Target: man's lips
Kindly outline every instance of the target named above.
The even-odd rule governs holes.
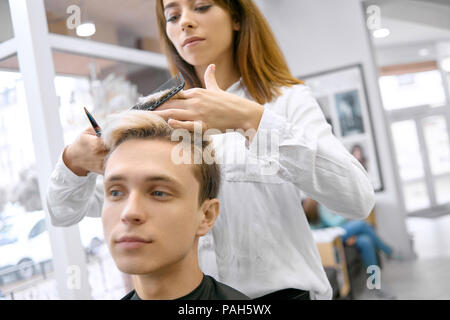
[[[143,238],[142,237],[132,236],[123,236],[116,240],[115,243],[125,248],[137,248],[142,246],[153,242],[152,240]]]

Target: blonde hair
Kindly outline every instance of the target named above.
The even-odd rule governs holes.
[[[252,0],[214,0],[214,2],[228,12],[233,20],[240,23],[240,30],[234,32],[234,58],[245,86],[255,101],[261,104],[270,102],[281,94],[280,87],[305,83],[291,74],[283,54],[269,25],[263,14]],[[174,76],[179,70],[185,79],[187,87],[201,87],[201,83],[192,65],[183,60],[166,34],[166,20],[164,13],[163,0],[156,0],[156,11],[161,47],[168,60],[170,73]]]
[[[163,118],[156,114],[149,111],[133,110],[129,110],[110,115],[107,119],[102,131],[102,135],[105,145],[110,150],[105,158],[105,166],[109,157],[119,145],[128,140],[136,139],[151,140],[163,140],[171,143],[175,143],[171,138],[174,131]],[[214,161],[210,164],[203,162],[199,164],[193,164],[194,174],[200,184],[199,201],[200,205],[204,200],[209,199],[216,198],[219,190],[220,180],[220,172],[219,165]],[[204,151],[212,142],[207,137],[202,140],[201,151],[202,156]],[[193,135],[191,134],[190,144],[191,150],[199,149],[199,146],[194,145]],[[214,159],[214,150],[212,150],[211,155]],[[183,139],[182,143],[186,143]],[[195,151],[192,153],[192,158]]]

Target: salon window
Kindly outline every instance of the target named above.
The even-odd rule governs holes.
[[[39,190],[33,143],[22,74],[18,70],[17,55],[0,60],[0,299],[58,299],[52,260],[52,252]]]

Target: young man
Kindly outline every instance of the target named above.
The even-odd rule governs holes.
[[[213,278],[203,274],[198,262],[198,245],[199,237],[203,236],[212,228],[219,213],[219,201],[217,197],[220,180],[219,166],[215,163],[209,164],[178,163],[172,158],[180,155],[179,149],[173,149],[180,143],[171,141],[172,130],[162,118],[150,112],[142,111],[127,111],[110,117],[103,131],[103,138],[109,152],[105,159],[104,182],[105,200],[102,213],[102,219],[105,237],[116,265],[122,272],[133,275],[135,289],[122,298],[126,300],[149,299],[202,299],[249,299],[245,295],[230,287],[218,282]],[[188,142],[183,141],[186,150],[195,151],[203,152],[208,143],[198,147]]]

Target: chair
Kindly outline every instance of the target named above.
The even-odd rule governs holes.
[[[327,242],[317,243],[318,248],[324,268],[333,290],[333,299],[353,299],[352,289],[357,285],[356,281],[360,281],[362,272],[365,272],[360,255],[355,245],[347,245],[342,241],[341,236]],[[309,222],[318,216],[317,202],[311,199],[313,201],[304,201],[303,205],[305,213]],[[365,221],[373,227],[376,227],[375,209],[373,209]],[[340,293],[337,298],[335,295],[336,291]]]

